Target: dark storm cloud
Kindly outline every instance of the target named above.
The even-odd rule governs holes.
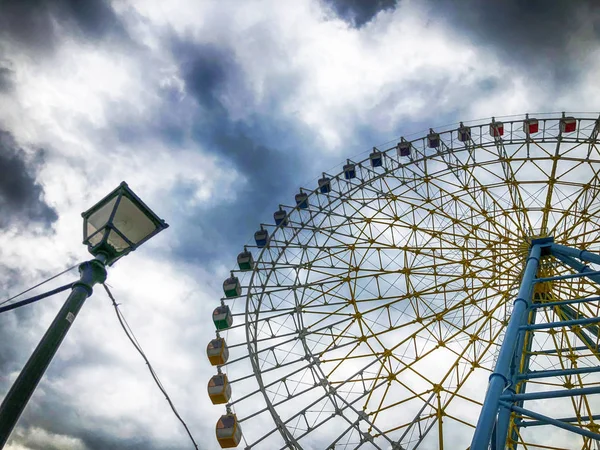
[[[321,0],[327,5],[332,8],[335,13],[343,20],[349,24],[357,28],[361,27],[373,19],[380,11],[392,9],[396,7],[398,0]]]
[[[557,82],[574,82],[582,69],[583,59],[592,47],[596,47],[600,41],[600,2],[593,0],[558,0],[554,1],[536,0],[525,1],[515,0],[498,1],[478,0],[428,0],[429,8],[428,14],[433,18],[447,22],[460,33],[468,37],[473,45],[485,47],[492,52],[497,52],[506,65],[530,72],[531,75]]]
[[[298,189],[305,162],[299,155],[306,152],[308,140],[299,126],[284,119],[279,115],[278,102],[294,89],[292,80],[279,80],[270,86],[270,92],[279,92],[280,97],[272,98],[271,103],[273,108],[267,116],[254,113],[240,121],[232,119],[226,105],[227,98],[241,99],[252,104],[255,100],[249,87],[245,84],[246,78],[232,51],[212,46],[185,42],[175,42],[174,52],[179,62],[187,93],[193,96],[197,104],[192,127],[193,138],[207,151],[217,157],[218,162],[226,172],[230,167],[241,175],[232,183],[237,198],[232,202],[204,207],[188,212],[189,228],[186,227],[184,243],[180,250],[182,256],[193,259],[211,259],[226,255],[231,262],[231,248],[240,249],[259,227],[261,221],[272,221],[272,213],[280,203],[293,203],[293,192]],[[184,198],[195,188],[182,181],[176,188],[175,195]],[[173,137],[172,129],[166,136]]]
[[[30,163],[26,162],[24,151],[19,147],[10,133],[0,130],[0,212],[0,228],[5,227],[10,224],[34,222],[49,226],[58,219],[56,211],[45,202],[43,188],[35,179],[35,172],[44,161],[44,154],[42,150],[38,150],[35,160]]]
[[[23,48],[39,53],[43,53],[54,49],[58,39],[57,32],[59,27],[65,27],[67,31],[91,40],[97,40],[114,33],[119,38],[123,38],[126,34],[108,0],[56,0],[52,1],[36,0],[2,0],[0,4],[0,40],[5,40],[19,45]]]
[[[14,85],[13,80],[13,71],[6,67],[0,66],[0,93],[5,92],[11,91]]]

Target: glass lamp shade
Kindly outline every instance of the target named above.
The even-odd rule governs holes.
[[[110,265],[120,258],[136,248],[159,232],[169,226],[161,219],[136,196],[126,183],[122,182],[117,188],[94,206],[82,214],[84,221],[84,244],[88,245],[88,250],[95,256],[102,254],[106,257],[106,263]]]

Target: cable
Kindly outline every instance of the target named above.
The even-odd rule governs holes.
[[[79,263],[50,278],[14,296],[0,303],[0,307],[1,306],[22,295],[48,282],[66,273],[79,266]]]
[[[111,300],[120,324],[128,338],[135,348],[145,361],[149,371],[156,384],[165,397],[177,419],[181,422],[196,450],[200,450],[192,435],[187,425],[178,412],[153,368],[141,347],[134,334],[122,313],[118,307],[114,297],[106,284],[103,282],[103,286]]]
[[[64,285],[60,287],[50,291],[38,295],[25,300],[19,301],[3,307],[0,307],[0,313],[2,313],[28,304],[33,303],[53,295],[64,291],[68,289],[72,288],[75,283],[69,283],[71,284]]]

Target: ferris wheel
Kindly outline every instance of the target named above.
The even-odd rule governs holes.
[[[255,243],[244,248],[230,277],[223,284],[224,294],[213,314],[216,335],[206,349],[215,373],[207,385],[211,401],[222,407],[215,431],[222,448],[269,449],[489,449],[519,448],[596,449],[600,436],[600,381],[599,295],[600,263],[600,177],[599,122],[597,114],[530,114],[475,122],[430,131],[414,139],[402,138],[389,148],[375,148],[363,161],[347,161],[338,174],[324,174],[311,189],[300,189],[292,204],[279,207],[272,224],[262,224],[254,235]]]

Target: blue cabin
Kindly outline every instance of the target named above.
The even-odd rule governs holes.
[[[324,194],[331,192],[331,182],[330,178],[324,177],[318,180],[319,191]]]
[[[471,131],[470,127],[466,126],[465,127],[461,121],[459,129],[458,130],[458,140],[461,142],[466,142],[470,140],[471,138]]]
[[[397,144],[397,148],[398,156],[401,157],[406,157],[410,156],[411,150],[411,146],[410,142],[405,141],[401,141],[401,142]]]
[[[238,253],[237,260],[238,266],[241,271],[248,271],[253,269],[254,265],[254,263],[252,253],[246,250],[242,251],[239,255]]]
[[[288,224],[287,212],[283,209],[279,209],[279,210],[275,212],[273,216],[274,216],[275,223],[278,227],[280,225],[283,226],[287,226]]]
[[[373,152],[369,155],[372,167],[381,167],[383,163],[383,154],[374,147]]]
[[[298,208],[303,209],[307,209],[308,207],[308,195],[305,193],[301,192],[297,194],[296,193],[295,198],[296,204]]]
[[[262,229],[255,232],[254,236],[257,247],[261,248],[266,247],[269,236],[267,230]]]
[[[356,172],[355,165],[351,163],[349,163],[343,166],[343,168],[344,176],[347,181],[356,177]]]
[[[438,148],[440,145],[440,137],[439,133],[435,133],[432,129],[430,129],[430,133],[428,134],[427,139],[428,147],[431,148]]]

